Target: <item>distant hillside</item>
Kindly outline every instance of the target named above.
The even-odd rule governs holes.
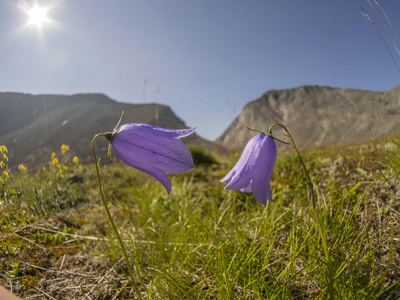
[[[245,129],[248,127],[264,131],[274,122],[281,122],[289,129],[299,147],[311,147],[318,143],[319,145],[340,144],[363,141],[400,131],[400,85],[387,92],[376,92],[352,89],[345,89],[317,86],[303,86],[297,88],[282,90],[272,90],[267,92],[258,99],[248,103],[240,114],[216,141],[216,142],[229,149],[242,150],[249,139],[257,133]],[[281,132],[273,131],[278,136],[282,137]]]
[[[23,162],[34,168],[48,163],[52,152],[60,153],[60,148],[63,143],[69,145],[71,154],[77,155],[82,162],[91,162],[91,140],[95,134],[113,130],[119,119],[122,111],[124,111],[124,116],[121,125],[125,123],[142,122],[167,128],[178,129],[187,128],[184,122],[178,118],[168,106],[155,104],[131,104],[119,103],[101,94],[78,94],[70,96],[60,95],[34,95],[18,93],[0,93],[0,144],[6,145],[9,150],[9,160],[11,167]],[[194,144],[210,150],[215,149],[214,144],[194,134],[182,140],[187,144]],[[103,163],[106,162],[107,141],[105,139],[100,142],[96,142],[96,151],[103,159]]]

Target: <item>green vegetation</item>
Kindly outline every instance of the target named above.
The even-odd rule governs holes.
[[[220,164],[207,167],[207,163],[185,174],[170,177],[172,182],[172,193],[168,196],[161,184],[149,176],[122,164],[100,166],[104,192],[112,214],[126,247],[142,299],[397,299],[400,293],[400,193],[399,185],[400,164],[400,138],[393,137],[376,141],[340,147],[323,147],[301,152],[316,188],[317,206],[313,210],[303,170],[295,152],[278,153],[278,160],[274,169],[272,187],[275,202],[262,206],[249,194],[224,190],[220,180],[239,157],[218,158]],[[46,170],[30,173],[29,167],[20,167],[18,172],[9,172],[5,158],[1,167],[0,184],[0,284],[10,289],[22,298],[59,299],[139,299],[129,278],[127,266],[101,203],[94,166],[80,166],[78,160],[68,156],[68,149],[64,146],[61,157],[52,156]],[[196,153],[213,157],[199,148]]]
[[[205,166],[218,165],[219,163],[218,161],[213,154],[205,150],[201,147],[196,145],[189,145],[188,148],[191,153],[193,160],[195,166]]]

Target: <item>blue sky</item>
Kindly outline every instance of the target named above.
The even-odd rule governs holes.
[[[65,94],[84,93],[103,93],[119,102],[138,103],[159,103],[167,105],[202,137],[213,140],[221,134],[241,111],[245,104],[257,98],[268,90],[292,88],[304,85],[323,85],[335,87],[387,91],[400,84],[400,75],[384,44],[371,24],[362,16],[358,3],[362,4],[383,35],[386,31],[366,0],[338,0],[332,1],[310,0],[304,1],[230,0],[101,0],[30,1],[0,0],[0,91]],[[48,8],[48,20],[41,27],[27,26],[28,17],[25,10],[34,4]],[[400,34],[400,1],[380,0],[380,4]],[[391,48],[390,38],[385,36],[386,41]],[[128,115],[124,121],[134,122]],[[399,55],[394,54],[399,63]]]

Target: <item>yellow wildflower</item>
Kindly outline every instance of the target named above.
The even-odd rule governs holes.
[[[69,150],[69,146],[68,145],[64,145],[64,143],[61,147],[62,153],[63,155]]]
[[[5,145],[1,145],[0,148],[0,152],[1,154],[9,152],[8,151],[8,150]]]
[[[18,168],[21,173],[23,173],[27,172],[27,169],[23,164],[19,164]]]
[[[74,156],[73,159],[73,164],[74,162],[77,166],[79,164],[79,160],[77,156]]]
[[[3,154],[3,160],[8,161],[8,158],[6,154],[4,152]]]
[[[5,178],[9,178],[9,175],[7,171],[3,171],[3,173],[2,173]]]
[[[51,160],[52,160],[56,157],[56,153],[54,152],[52,152],[51,155]]]
[[[52,161],[52,165],[55,166],[57,166],[58,168],[59,162],[57,158],[54,158]]]
[[[4,163],[3,161],[0,161],[0,168],[3,168],[5,164]]]

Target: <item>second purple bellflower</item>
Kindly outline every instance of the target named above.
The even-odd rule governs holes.
[[[245,193],[252,193],[257,201],[266,206],[266,199],[273,201],[271,192],[270,183],[272,172],[277,156],[277,149],[275,141],[271,136],[265,133],[261,133],[250,140],[246,146],[239,160],[229,173],[220,181],[228,184],[224,189],[233,190],[239,190]]]

